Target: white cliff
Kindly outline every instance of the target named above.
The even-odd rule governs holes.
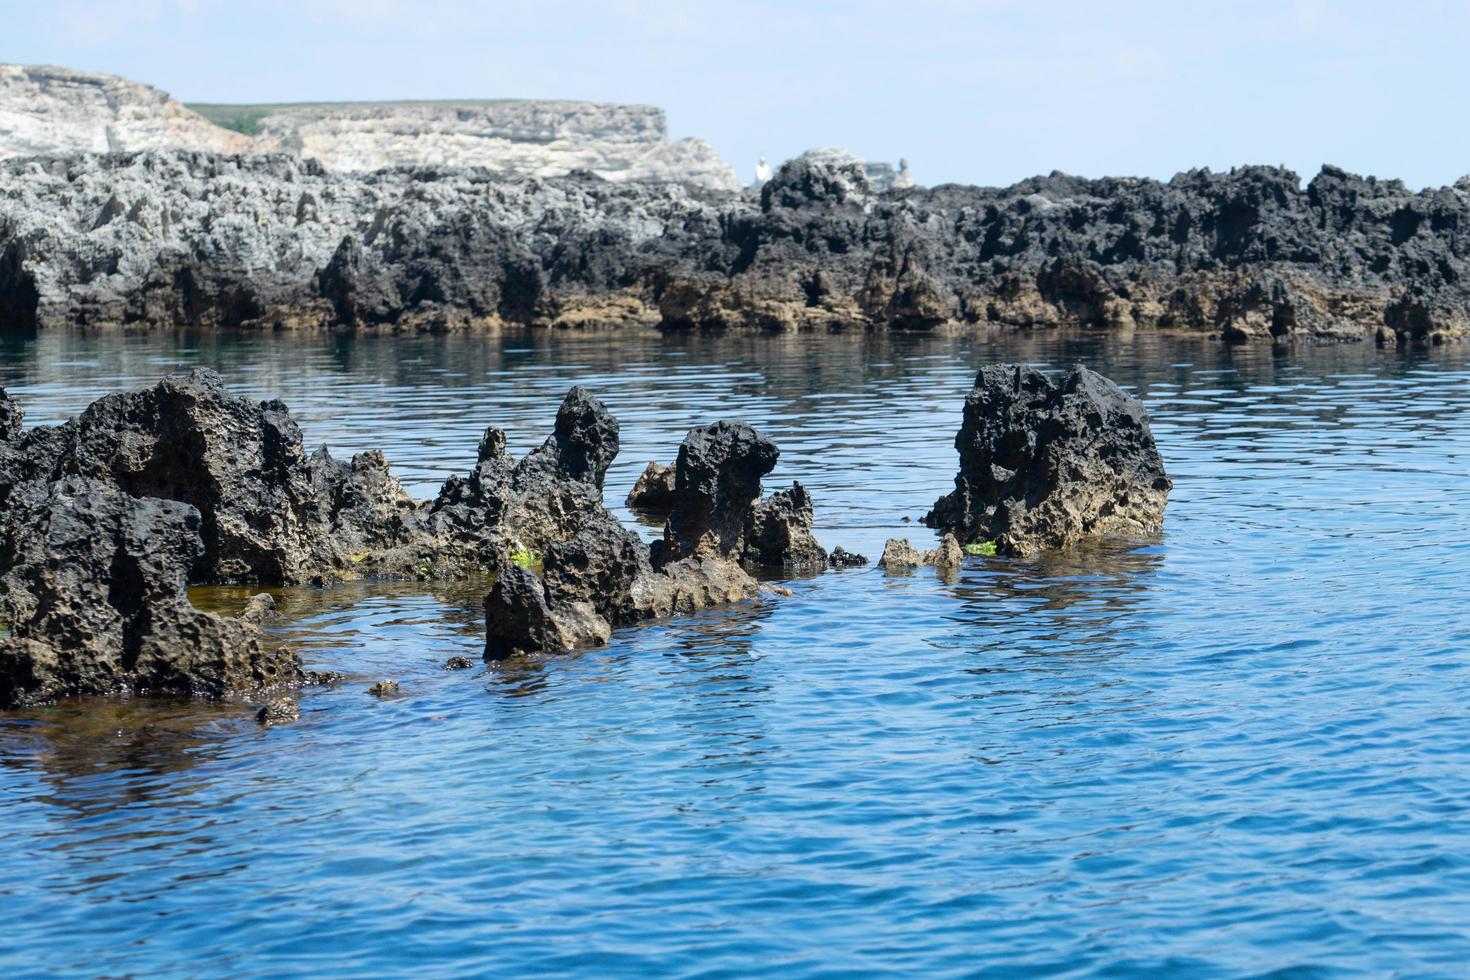
[[[52,66],[0,65],[0,158],[91,152],[186,149],[235,154],[250,151],[251,138],[216,126],[157,89],[122,78]]]
[[[734,191],[740,184],[734,171],[702,140],[690,139],[669,142],[663,110],[647,106],[560,101],[507,100],[488,102],[430,102],[354,103],[269,107],[254,122],[255,136],[263,149],[278,149],[319,161],[330,170],[367,171],[401,165],[480,166],[510,174],[546,177],[562,176],[575,170],[589,170],[611,180],[675,181]]]
[[[185,149],[227,153],[284,153],[315,159],[332,171],[368,171],[397,166],[474,166],[509,175],[554,177],[585,169],[609,180],[684,183],[720,190],[739,190],[738,175],[709,145],[698,139],[668,140],[664,112],[654,107],[562,101],[513,100],[456,102],[339,103],[253,106],[201,105],[197,113],[157,89],[122,78],[50,66],[0,65],[0,158],[94,152]]]

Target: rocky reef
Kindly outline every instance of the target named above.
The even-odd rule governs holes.
[[[307,457],[299,428],[280,401],[254,402],[231,395],[217,374],[201,370],[140,390],[105,396],[68,423],[24,430],[22,407],[0,390],[0,614],[11,630],[0,642],[0,705],[124,691],[216,698],[267,692],[316,680],[290,651],[270,649],[258,627],[272,607],[268,596],[257,597],[237,620],[200,612],[189,604],[185,588],[196,583],[322,584],[350,578],[460,578],[489,575],[487,657],[604,643],[612,626],[754,597],[760,587],[741,564],[798,567],[827,560],[811,535],[812,501],[799,486],[761,501],[760,478],[776,463],[777,447],[740,422],[694,430],[681,450],[669,529],[655,549],[617,521],[602,503],[604,477],[619,448],[619,425],[601,402],[580,386],[567,393],[546,442],[517,462],[506,453],[504,433],[487,429],[471,472],[448,479],[433,500],[416,501],[405,492],[378,451],[338,461],[324,447]],[[728,537],[707,537],[708,528],[728,529]]]
[[[1157,450],[1144,406],[1109,380],[1078,364],[1059,379],[1024,365],[993,365],[982,368],[965,403],[962,427],[954,441],[961,461],[953,492],[939,500],[923,522],[964,542],[987,543],[1003,554],[1068,547],[1089,536],[1141,536],[1160,529],[1171,484]]]
[[[1470,335],[1470,181],[1426,192],[1328,167],[1305,185],[1290,171],[1266,167],[1182,173],[1171,180],[1082,179],[1054,173],[1002,189],[955,186],[875,192],[860,164],[804,158],[787,163],[754,195],[670,185],[610,182],[584,173],[542,180],[445,166],[347,176],[292,157],[240,157],[193,153],[130,153],[0,161],[0,325],[13,330],[73,325],[184,325],[434,331],[519,325],[574,327],[642,325],[666,330],[937,329],[972,326],[1194,329],[1232,340],[1434,343]]]
[[[669,493],[668,518],[662,539],[648,546],[604,509],[599,496],[576,511],[576,528],[544,551],[541,572],[504,562],[485,604],[487,627],[486,658],[497,659],[534,651],[561,652],[606,642],[616,626],[753,598],[761,587],[745,568],[821,569],[828,558],[811,534],[813,515],[810,497],[799,484],[761,500],[761,480],[774,466],[780,451],[745,423],[721,422],[689,431],[680,448]],[[598,484],[616,449],[616,428],[609,418],[589,430],[602,433],[599,468],[582,477]]]

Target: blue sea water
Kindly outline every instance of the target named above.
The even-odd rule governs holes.
[[[496,667],[480,666],[482,586],[361,585],[280,591],[281,635],[314,667],[346,672],[342,686],[303,692],[301,722],[262,730],[247,706],[92,700],[0,716],[0,973],[163,976],[322,975],[1235,976],[1465,975],[1470,947],[1470,350],[1224,347],[1198,337],[1097,334],[706,338],[557,332],[489,338],[348,338],[210,334],[52,334],[0,342],[0,380],[37,423],[65,418],[102,393],[201,363],[218,368],[239,392],[287,400],[308,434],[341,454],[380,446],[418,495],[471,465],[484,426],[501,425],[518,453],[539,444],[571,383],[592,386],[623,421],[623,450],[606,484],[618,503],[648,459],[671,460],[686,429],[724,416],[748,419],[783,448],[768,489],[800,479],[815,495],[820,540],[876,556],[888,536],[933,540],[915,521],[954,478],[953,439],[973,373],[986,362],[1089,363],[1143,398],[1175,487],[1161,537],[1028,559],[970,558],[957,576],[854,569],[789,582],[793,596],[617,632],[605,649]],[[247,591],[198,590],[197,604],[229,610]],[[400,680],[401,696],[382,702],[364,693],[381,676]],[[439,668],[456,654],[476,660],[468,672]]]

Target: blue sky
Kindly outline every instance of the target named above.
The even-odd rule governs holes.
[[[120,74],[155,84],[187,102],[477,97],[554,97],[649,103],[667,108],[673,135],[705,137],[748,178],[758,154],[778,160],[813,146],[841,146],[873,159],[909,158],[919,182],[1005,183],[1055,169],[1086,175],[1167,176],[1190,167],[1282,162],[1309,178],[1324,161],[1420,186],[1448,184],[1470,171],[1470,131],[1464,107],[1470,88],[1470,0],[1330,3],[1323,0],[1140,3],[917,0],[822,2],[621,2],[405,0],[0,0],[0,61],[57,63]]]

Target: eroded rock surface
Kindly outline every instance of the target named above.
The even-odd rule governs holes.
[[[776,462],[775,446],[739,422],[693,430],[682,450],[675,506],[656,564],[652,548],[604,507],[601,486],[619,447],[619,424],[598,399],[580,386],[567,393],[546,442],[517,462],[508,455],[503,432],[487,429],[471,473],[447,480],[434,500],[414,501],[376,450],[340,462],[324,448],[306,458],[299,429],[283,404],[235,398],[213,372],[199,371],[140,390],[103,397],[69,423],[22,431],[20,406],[0,391],[0,585],[12,632],[0,654],[0,702],[127,690],[219,697],[311,680],[291,654],[261,648],[257,623],[269,610],[268,598],[254,601],[238,621],[194,611],[183,592],[192,581],[321,582],[364,576],[429,578],[495,574],[487,609],[487,656],[566,650],[606,641],[612,627],[756,596],[758,585],[738,563],[821,568],[826,555],[811,536],[812,500],[799,484],[762,502],[760,479]]]
[[[1087,180],[1056,173],[998,189],[954,185],[877,192],[861,164],[839,158],[790,160],[755,194],[641,183],[613,183],[585,174],[528,179],[475,168],[425,167],[347,176],[283,156],[241,157],[195,153],[122,153],[0,161],[0,320],[10,329],[82,324],[207,325],[440,331],[528,324],[574,327],[640,324],[670,330],[934,329],[962,325],[1196,329],[1232,340],[1377,340],[1385,344],[1432,343],[1470,335],[1470,257],[1461,240],[1470,222],[1470,179],[1424,192],[1326,167],[1305,185],[1295,173],[1272,167],[1187,171],[1166,182],[1126,178]]]
[[[817,542],[812,533],[814,516],[812,497],[798,481],[789,489],[776,492],[755,504],[748,516],[745,535],[743,559],[753,565],[801,570],[820,569],[827,564],[827,553]]]
[[[675,482],[675,468],[650,461],[625,500],[626,504],[630,509],[646,515],[667,517],[673,505]]]
[[[965,403],[963,425],[954,442],[961,459],[954,492],[940,499],[924,520],[926,525],[952,533],[962,542],[993,542],[999,551],[1010,553],[1066,547],[1084,538],[1105,535],[1140,536],[1160,529],[1171,484],[1155,445],[1144,406],[1107,379],[1078,364],[1058,379],[1027,366],[995,365],[982,368]]]
[[[322,452],[309,464],[303,452],[300,429],[280,401],[255,403],[230,395],[217,373],[199,370],[184,377],[172,376],[149,388],[105,396],[67,424],[27,430],[0,446],[0,500],[8,500],[20,486],[49,484],[72,475],[136,497],[179,501],[197,508],[204,547],[196,572],[197,581],[285,584],[317,580],[348,564],[336,536],[349,547],[362,547],[361,536],[390,537],[396,533],[382,511],[396,517],[407,500],[378,454],[339,464]]]
[[[487,658],[500,659],[531,652],[562,652],[606,642],[614,627],[756,597],[760,586],[739,563],[795,568],[823,568],[827,556],[811,535],[812,500],[800,485],[761,501],[761,479],[775,464],[779,450],[744,423],[721,422],[691,430],[682,444],[674,472],[670,512],[663,538],[651,547],[614,518],[601,503],[600,480],[616,449],[616,425],[581,426],[604,441],[603,451],[591,453],[600,463],[581,475],[588,492],[575,512],[576,526],[560,525],[565,537],[545,545],[542,571],[504,563],[486,600]]]
[[[883,553],[878,563],[880,568],[891,571],[933,566],[945,571],[957,570],[963,564],[963,550],[953,534],[944,533],[937,548],[921,551],[911,545],[907,539],[890,539],[886,541]]]
[[[0,545],[4,613],[12,634],[0,642],[0,705],[44,701],[64,695],[135,692],[215,698],[299,684],[307,679],[295,654],[268,648],[263,642],[258,622],[273,607],[267,596],[258,597],[239,620],[196,611],[185,595],[191,569],[204,552],[201,512],[184,502],[130,496],[105,483],[70,475],[52,484],[31,483],[11,494],[6,504],[6,527]]]

